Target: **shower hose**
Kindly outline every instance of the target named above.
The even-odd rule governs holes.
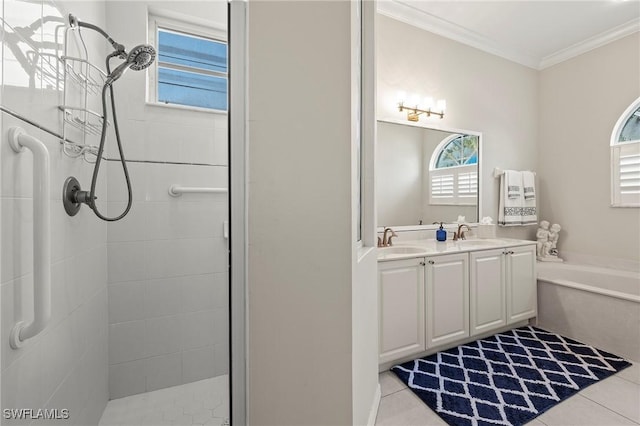
[[[123,151],[117,120],[114,92],[112,82],[110,83],[105,83],[102,89],[102,98],[103,120],[100,141],[96,160],[93,171],[91,185],[88,202],[89,207],[93,210],[97,217],[105,221],[117,221],[125,217],[131,208],[132,204],[132,190],[131,183],[127,166]],[[119,215],[115,217],[107,217],[100,212],[95,201],[97,197],[95,194],[98,175],[106,142],[108,113],[107,102],[107,90],[109,92],[113,122],[117,145],[128,192],[128,202],[124,211]],[[116,51],[107,56],[106,63],[107,74],[111,75],[110,60],[115,57],[121,56],[121,52]]]

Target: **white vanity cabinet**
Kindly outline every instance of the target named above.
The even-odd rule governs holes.
[[[437,244],[433,250],[439,249],[441,254],[429,253],[428,249],[412,246],[400,246],[380,252],[378,256],[379,316],[379,361],[381,365],[423,355],[428,351],[433,351],[467,341],[476,336],[522,323],[537,315],[536,270],[536,243],[519,240],[496,240]]]
[[[384,362],[393,360],[424,351],[425,347],[424,258],[414,258],[412,259],[392,261],[379,263],[378,272],[379,300],[379,362]]]
[[[470,335],[476,335],[492,329],[498,328],[506,324],[505,287],[505,270],[504,265],[505,249],[493,249],[470,252]]]
[[[468,253],[452,254],[379,263],[378,277],[380,310],[379,325],[380,363],[397,359],[422,352],[429,348],[442,345],[469,336],[469,302]]]
[[[467,252],[429,257],[425,259],[426,317],[426,347],[429,348],[456,341],[469,336],[469,279],[468,256]]]
[[[511,324],[537,316],[537,284],[536,261],[536,248],[534,244],[528,246],[514,247],[506,249],[507,253],[505,256],[506,260],[505,264],[506,288],[506,304],[507,324]]]
[[[470,253],[470,335],[476,335],[514,323],[534,317],[536,313],[536,258],[535,245],[520,246],[496,249],[475,251]]]

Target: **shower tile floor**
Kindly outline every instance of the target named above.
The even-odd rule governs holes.
[[[174,426],[210,425],[221,426],[229,424],[229,390],[228,376],[225,375],[182,385],[109,401],[99,422],[99,426]]]
[[[634,361],[632,366],[610,377],[588,387],[554,407],[527,424],[533,426],[640,426],[640,363]],[[387,371],[380,374],[379,379],[382,394],[375,426],[408,426],[447,425],[438,415],[427,406],[402,382],[392,373]]]

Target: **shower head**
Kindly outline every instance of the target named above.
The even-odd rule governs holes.
[[[131,51],[127,56],[126,60],[110,73],[106,80],[105,85],[111,85],[116,80],[121,77],[124,72],[129,68],[137,71],[146,69],[152,64],[155,59],[156,53],[155,49],[149,45],[139,45],[134,48]]]
[[[137,71],[145,69],[151,65],[155,59],[156,53],[155,49],[149,45],[139,45],[134,48],[128,55],[127,62],[131,62],[130,68]]]

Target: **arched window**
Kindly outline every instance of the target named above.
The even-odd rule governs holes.
[[[640,98],[637,98],[621,116],[615,126],[611,138],[611,188],[612,207],[640,207]]]
[[[430,204],[461,205],[473,205],[477,204],[478,184],[478,135],[454,134],[444,139],[434,151],[429,165],[430,199]]]

